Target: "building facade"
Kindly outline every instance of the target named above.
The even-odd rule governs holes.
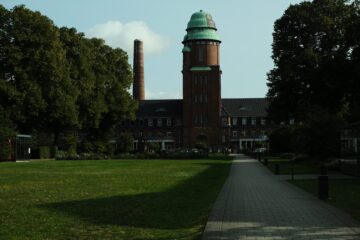
[[[159,143],[162,149],[177,148],[186,148],[190,149],[200,145],[206,146],[214,151],[221,151],[225,149],[229,149],[234,152],[238,152],[244,149],[252,149],[266,142],[266,135],[271,127],[266,120],[266,114],[267,102],[265,98],[241,99],[221,99],[221,93],[220,40],[215,23],[211,15],[203,11],[199,11],[192,15],[186,29],[186,34],[183,40],[183,64],[182,68],[183,82],[183,99],[165,100],[146,100],[143,92],[144,86],[142,43],[136,39],[134,43],[134,82],[133,86],[134,98],[140,103],[136,115],[136,120],[127,120],[122,122],[120,131],[132,133],[134,140],[134,148],[138,150],[145,150],[148,143],[153,142]]]

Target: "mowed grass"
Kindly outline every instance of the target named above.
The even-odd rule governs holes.
[[[360,221],[360,178],[354,179],[329,179],[329,199],[325,201],[334,206],[347,212],[355,218]],[[312,194],[315,196],[318,196],[318,180],[295,180],[293,181],[288,181],[291,183],[298,187],[299,187]]]
[[[199,239],[213,204],[228,174],[231,161],[208,160],[107,160],[105,161],[51,161],[16,163],[0,163],[0,239],[125,239]]]
[[[291,174],[292,168],[294,169],[294,174],[319,174],[320,172],[320,166],[317,162],[313,161],[303,161],[293,162],[289,159],[271,158],[269,158],[267,167],[274,173],[275,173],[275,165],[279,163],[279,168],[280,174],[283,174],[287,175]]]

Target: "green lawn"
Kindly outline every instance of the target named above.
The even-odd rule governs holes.
[[[228,174],[230,161],[209,160],[106,160],[104,161],[43,161],[24,163],[0,163],[0,239],[141,239],[199,239],[212,206]]]
[[[329,199],[325,201],[347,212],[355,218],[360,221],[360,179],[329,179]],[[317,180],[296,180],[294,181],[288,181],[291,183],[307,191],[316,196],[317,196],[318,192],[318,184]]]
[[[314,162],[306,161],[292,162],[288,159],[273,158],[269,158],[268,163],[268,167],[271,171],[275,173],[275,165],[279,163],[280,169],[280,174],[291,174],[291,169],[294,168],[294,174],[316,174],[320,173],[320,167],[318,163]]]

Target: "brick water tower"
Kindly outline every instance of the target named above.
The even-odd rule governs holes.
[[[182,71],[183,77],[183,125],[184,129],[183,136],[184,147],[193,147],[199,144],[207,145],[209,147],[217,148],[221,143],[220,126],[221,128],[221,74],[219,58],[219,49],[221,41],[218,35],[216,26],[210,14],[201,10],[192,15],[186,29],[187,33],[184,38],[183,42],[183,67]]]

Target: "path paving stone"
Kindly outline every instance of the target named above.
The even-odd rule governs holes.
[[[262,165],[258,161],[239,155],[232,165],[229,176],[216,201],[201,240],[231,240],[235,239],[258,240],[310,239],[345,240],[360,240],[360,223],[352,218],[347,214],[321,201],[300,189],[278,178]]]

